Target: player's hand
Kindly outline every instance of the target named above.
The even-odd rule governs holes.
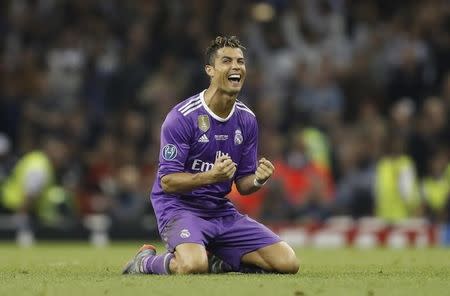
[[[213,178],[216,182],[220,182],[227,181],[232,179],[235,173],[237,168],[236,165],[229,156],[225,155],[221,155],[223,156],[218,157],[215,162],[213,167],[210,172],[211,173]]]
[[[272,175],[275,169],[272,163],[268,160],[263,157],[259,160],[257,169],[255,172],[256,179],[258,183],[262,184],[266,182]]]

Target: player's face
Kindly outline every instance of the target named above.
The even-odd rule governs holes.
[[[207,69],[208,74],[211,78],[213,84],[226,93],[233,95],[238,93],[241,89],[245,80],[246,72],[245,62],[242,50],[238,48],[224,47],[217,50],[215,57],[214,65],[208,66],[206,67],[211,67],[209,70]]]

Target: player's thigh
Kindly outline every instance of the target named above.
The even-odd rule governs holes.
[[[293,249],[284,241],[281,241],[274,244],[267,246],[261,248],[252,252],[245,254],[241,259],[243,263],[256,265],[268,270],[284,273],[296,273],[299,268],[299,263],[296,255]]]
[[[220,224],[221,228],[220,235],[215,238],[214,245],[210,246],[210,251],[223,260],[232,266],[233,270],[237,271],[240,267],[242,257],[246,254],[260,249],[267,246],[280,242],[281,240],[278,236],[265,226],[247,216],[237,213],[223,218]],[[263,266],[257,265],[263,268]]]
[[[172,217],[160,233],[162,240],[166,243],[166,247],[169,252],[174,252],[177,247],[182,244],[188,244],[192,243],[204,246],[208,244],[215,234],[215,227],[208,221],[196,216],[189,212],[183,212],[178,215]]]

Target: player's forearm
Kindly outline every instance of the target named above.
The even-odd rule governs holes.
[[[236,185],[238,192],[242,195],[248,195],[255,192],[259,190],[262,186],[256,186],[255,183],[255,178],[256,178],[255,174],[254,174],[243,177],[236,181]]]
[[[203,186],[212,184],[216,182],[212,176],[207,172],[200,173],[193,174],[189,173],[175,173],[164,176],[161,180],[161,187],[165,193],[184,193],[189,192],[195,189]]]

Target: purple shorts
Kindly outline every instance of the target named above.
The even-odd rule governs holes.
[[[245,215],[239,213],[231,214],[227,216],[215,218],[204,218],[198,217],[190,212],[186,211],[175,216],[169,221],[161,232],[161,236],[169,252],[173,252],[178,245],[184,243],[195,243],[204,245],[207,250],[220,258],[224,261],[232,266],[233,270],[238,270],[240,266],[242,256],[248,253],[281,241],[281,239],[274,233],[270,229]]]

